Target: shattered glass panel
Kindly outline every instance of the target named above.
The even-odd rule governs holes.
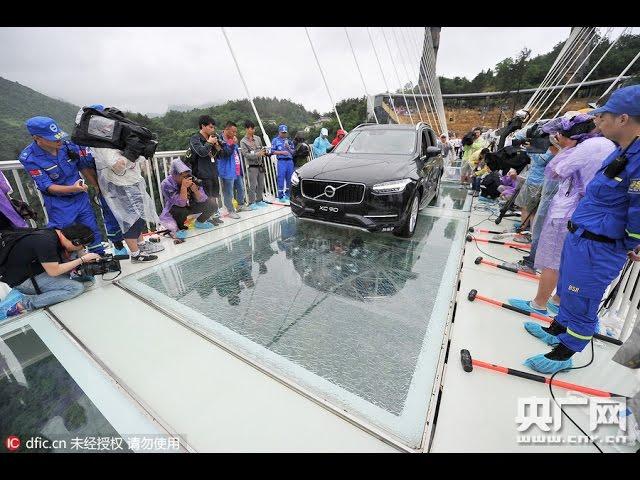
[[[29,452],[83,452],[88,450],[73,448],[73,438],[116,438],[121,437],[31,327],[23,327],[0,336],[0,435],[3,439],[8,435],[16,436],[23,441],[36,437],[41,441],[30,448],[26,443]],[[118,451],[129,451],[127,443],[123,441]],[[0,448],[0,452],[7,452],[7,445],[3,442]],[[25,451],[25,444],[18,451]]]
[[[123,285],[218,339],[232,345],[251,359],[334,404],[387,430],[412,447],[420,444],[462,246],[464,225],[462,219],[420,215],[414,237],[406,239],[301,221],[289,216],[137,273],[121,281]]]

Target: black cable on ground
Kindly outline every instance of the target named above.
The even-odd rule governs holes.
[[[585,368],[589,366],[593,363],[594,359],[594,346],[593,339],[591,339],[591,357],[590,361],[586,364],[582,366],[569,368],[558,371],[551,375],[549,384],[549,390],[552,398],[557,407],[559,407],[563,415],[565,415],[578,429],[583,434],[590,439],[591,443],[595,446],[599,453],[604,453],[597,443],[566,413],[562,407],[557,401],[553,392],[553,387],[552,383],[554,378],[558,373],[581,369]]]

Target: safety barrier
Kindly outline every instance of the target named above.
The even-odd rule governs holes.
[[[619,276],[611,285],[610,289],[619,283],[618,291],[606,311],[601,317],[602,326],[606,328],[611,328],[611,333],[617,338],[624,342],[628,338],[639,316],[640,296],[640,262],[632,262],[630,266],[624,274],[621,280]]]

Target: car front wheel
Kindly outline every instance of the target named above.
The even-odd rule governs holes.
[[[416,190],[412,198],[409,213],[403,225],[395,230],[393,231],[394,235],[405,238],[409,238],[413,236],[417,223],[418,219],[418,215],[420,200],[420,193]]]

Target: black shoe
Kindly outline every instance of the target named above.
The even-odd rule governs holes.
[[[216,217],[211,217],[211,219],[209,221],[215,225],[213,226],[221,225],[219,224],[225,223],[222,220]]]
[[[565,327],[558,322],[554,320],[548,327],[542,327],[542,330],[552,335],[556,336],[566,332],[566,327]]]
[[[130,256],[132,264],[133,263],[139,263],[144,262],[153,261],[158,259],[158,256],[149,254],[146,253],[141,251],[139,255],[134,257],[135,256]]]
[[[549,359],[556,361],[562,361],[567,360],[573,356],[576,352],[570,349],[560,342],[559,344],[554,347],[552,351],[543,356]]]

